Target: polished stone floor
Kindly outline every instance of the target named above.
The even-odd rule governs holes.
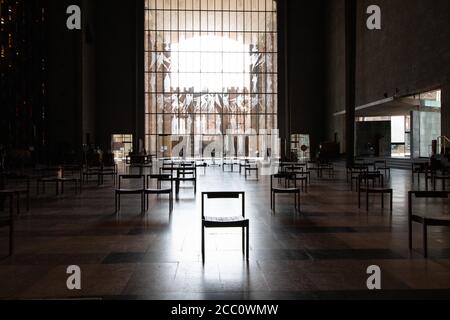
[[[50,189],[47,194],[33,199],[31,212],[22,214],[17,221],[16,252],[15,257],[7,257],[7,229],[0,229],[0,298],[7,299],[85,298],[122,299],[284,299],[374,298],[450,298],[450,233],[448,228],[434,228],[429,236],[430,259],[422,258],[421,226],[414,226],[414,251],[410,255],[407,245],[407,192],[413,188],[409,171],[393,170],[390,183],[394,189],[394,210],[392,218],[388,209],[381,210],[379,198],[373,197],[369,213],[357,207],[357,194],[350,191],[342,169],[334,180],[313,178],[308,194],[302,194],[301,214],[295,213],[292,198],[279,195],[276,214],[270,210],[269,177],[261,177],[260,182],[248,181],[237,173],[223,173],[221,168],[208,168],[207,175],[199,177],[197,199],[188,185],[181,189],[180,199],[175,203],[173,214],[169,215],[167,197],[151,201],[149,213],[141,216],[139,200],[131,197],[123,201],[123,210],[117,217],[114,213],[114,196],[112,183],[99,188],[94,184],[84,188],[82,195],[74,195],[69,188],[64,195],[56,198]],[[216,229],[208,231],[206,238],[206,264],[201,263],[201,231],[200,195],[202,191],[220,191],[245,191],[247,216],[250,220],[250,262],[246,262],[241,253],[241,235],[239,229]],[[369,265],[378,265],[382,272],[382,292],[368,292],[366,282],[368,277],[366,270]],[[70,292],[66,286],[68,265],[79,265],[82,271],[82,290]],[[217,201],[205,206],[209,214],[228,214],[239,208],[237,203]],[[418,204],[417,210],[449,213],[449,205],[436,201]]]

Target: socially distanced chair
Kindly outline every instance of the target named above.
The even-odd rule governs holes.
[[[197,169],[194,164],[194,166],[192,167],[181,167],[177,169],[177,177],[173,180],[175,180],[175,184],[176,194],[177,199],[178,199],[180,191],[181,183],[190,182],[194,183],[193,184],[194,194],[197,194]]]
[[[144,212],[144,201],[145,179],[145,175],[120,175],[118,180],[118,189],[115,190],[115,212],[118,213],[121,207],[121,195],[139,195],[141,203],[141,212]],[[122,183],[126,180],[130,186],[134,181],[134,185],[124,188]]]
[[[246,180],[250,177],[252,176],[252,172],[256,173],[255,174],[255,179],[258,180],[259,180],[259,170],[258,163],[256,162],[251,162],[249,161],[247,166],[244,168],[245,172],[245,178]]]
[[[358,208],[361,208],[361,197],[363,192],[367,196],[365,197],[366,201],[366,211],[369,212],[369,198],[371,194],[376,194],[381,195],[381,206],[384,210],[384,196],[389,194],[390,204],[390,211],[392,215],[393,209],[393,188],[384,188],[384,181],[381,176],[379,183],[380,183],[378,187],[375,186],[375,180],[379,179],[378,173],[373,173],[371,174],[365,173],[359,175],[358,188]],[[373,177],[372,183],[373,182],[371,187],[368,181]],[[365,180],[366,184],[363,184],[363,180]]]
[[[301,189],[296,187],[292,188],[287,187],[288,181],[293,179],[295,175],[291,173],[278,173],[280,174],[275,174],[271,176],[270,184],[271,196],[270,194],[271,202],[271,208],[275,213],[276,209],[276,194],[289,194],[294,195],[295,203],[295,210],[300,211],[300,197]],[[279,182],[285,179],[285,187],[279,186],[274,186],[273,180],[277,178]]]
[[[234,160],[232,159],[228,159],[224,158],[223,160],[222,167],[223,172],[226,172],[226,167],[230,167],[230,171],[228,172],[234,172]]]
[[[351,191],[353,191],[353,182],[355,181],[357,185],[359,179],[359,175],[361,174],[368,173],[369,171],[367,166],[353,165],[355,166],[347,167],[347,183],[350,182]]]
[[[208,163],[204,160],[203,159],[201,160],[196,162],[195,164],[198,170],[198,168],[203,168],[203,175],[206,175],[206,169],[207,171]]]
[[[173,213],[173,180],[172,175],[168,174],[151,174],[147,176],[147,183],[146,187],[144,191],[145,201],[146,206],[145,207],[147,211],[149,208],[149,195],[169,195],[169,213]],[[157,187],[152,189],[151,185],[151,181],[156,179],[157,183]],[[162,187],[162,182],[166,181],[170,182],[170,187]]]
[[[309,182],[308,176],[305,175],[305,171],[303,171],[303,167],[301,170],[297,171],[295,171],[289,170],[288,173],[293,175],[289,178],[289,182],[292,181],[294,182],[294,187],[297,188],[297,183],[300,182],[302,192],[308,193],[308,180]]]
[[[241,174],[243,170],[244,169],[250,166],[250,161],[247,159],[243,159],[245,160],[241,160],[239,164],[239,174]]]
[[[114,186],[115,186],[117,182],[118,168],[116,164],[109,164],[101,167],[101,168],[98,172],[99,185],[103,185],[104,183],[104,177],[107,176],[111,177],[114,184]]]
[[[0,215],[0,227],[8,227],[9,229],[9,256],[13,255],[14,251],[14,197],[18,195],[14,192],[6,190],[0,190],[0,202],[4,201],[7,198],[9,201],[9,214],[6,218]],[[17,204],[18,206],[18,202],[17,200]]]
[[[409,238],[409,250],[412,251],[413,247],[413,236],[412,223],[415,222],[423,225],[423,237],[424,257],[427,258],[428,256],[428,227],[436,226],[445,227],[450,226],[450,215],[434,214],[430,214],[426,212],[418,213],[413,213],[413,198],[420,199],[448,199],[450,195],[450,191],[410,191],[408,194],[408,216]]]
[[[26,209],[28,213],[30,210],[30,185],[31,181],[30,177],[26,175],[12,174],[7,174],[3,176],[5,189],[11,190],[15,192],[19,202],[21,195],[25,196],[26,200]],[[18,215],[20,212],[20,207],[18,203],[17,211]]]
[[[391,168],[387,166],[387,161],[385,160],[376,160],[374,163],[374,167],[375,171],[380,171],[384,172],[384,176],[386,179],[390,179],[391,169]]]
[[[246,257],[247,261],[249,260],[249,220],[245,216],[245,192],[202,192],[202,205],[201,209],[202,213],[202,259],[205,263],[205,228],[242,228],[242,249],[243,253]],[[228,200],[241,198],[242,204],[241,214],[237,215],[225,217],[212,217],[207,215],[205,211],[205,198],[210,199],[217,199]]]
[[[420,176],[423,174],[425,176],[425,180],[427,176],[431,171],[432,170],[429,170],[428,164],[423,162],[413,162],[412,165],[411,170],[412,176],[412,180],[413,184],[415,181],[415,177],[417,174],[418,183],[420,186]]]

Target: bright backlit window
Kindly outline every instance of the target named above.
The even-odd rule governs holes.
[[[278,128],[277,110],[277,28],[276,1],[270,0],[145,0],[145,75],[146,97],[146,150],[154,155],[175,157],[179,155],[197,157],[202,156],[209,145],[217,157],[233,155],[231,149],[240,151],[240,155],[255,156],[266,142],[267,137]],[[248,145],[247,136],[258,137],[256,145]],[[182,142],[185,147],[182,152],[175,152],[174,146]],[[237,146],[230,147],[234,140],[223,137],[230,133],[234,135]]]

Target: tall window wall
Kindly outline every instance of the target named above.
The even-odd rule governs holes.
[[[257,156],[267,143],[267,135],[272,135],[277,130],[277,30],[276,1],[270,0],[145,0],[145,71],[146,99],[146,149],[153,154],[166,157],[190,156],[197,157],[214,153],[217,157],[238,155]]]

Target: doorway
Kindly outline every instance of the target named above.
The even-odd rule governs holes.
[[[112,137],[111,149],[114,156],[115,161],[118,162],[123,162],[125,161],[127,156],[132,152],[133,152],[133,135],[129,134],[113,134]]]

